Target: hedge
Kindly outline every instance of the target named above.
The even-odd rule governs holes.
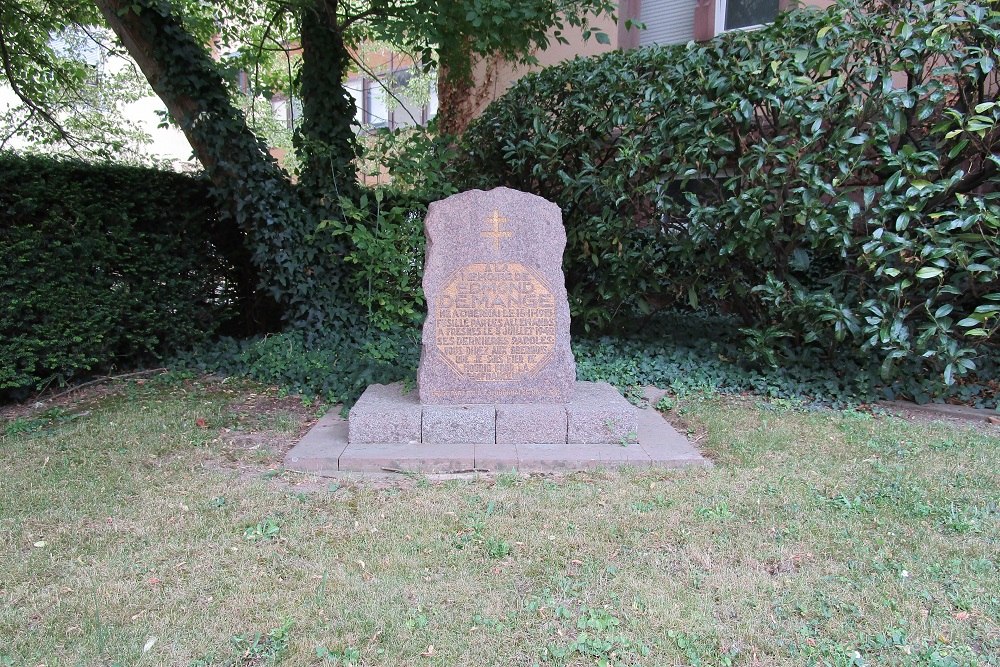
[[[1000,204],[998,200],[1000,15],[984,3],[955,0],[916,1],[844,0],[825,10],[803,9],[785,13],[766,29],[731,33],[705,43],[645,48],[572,61],[523,78],[472,125],[463,140],[463,187],[505,185],[544,195],[562,206],[569,236],[565,267],[575,323],[606,329],[667,307],[736,315],[742,321],[743,362],[771,367],[807,348],[834,364],[846,356],[878,369],[884,383],[905,395],[946,396],[959,382],[991,383],[1000,317]]]
[[[16,397],[54,383],[64,383],[87,374],[142,364],[206,338],[233,320],[238,298],[252,280],[239,265],[240,241],[220,222],[205,182],[190,176],[134,167],[88,164],[66,160],[0,153],[0,396]]]

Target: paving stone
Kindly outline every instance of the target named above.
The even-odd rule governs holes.
[[[567,414],[565,405],[533,404],[497,404],[496,409],[496,442],[502,444],[528,444],[543,443],[554,444],[567,442]]]
[[[404,392],[402,382],[388,385],[374,384],[367,388],[350,412],[349,421],[349,443],[416,443],[421,441],[421,425],[422,411],[416,391]]]
[[[454,443],[471,445],[480,444],[494,444],[496,440],[496,414],[494,405],[424,405],[422,419],[422,442],[429,443],[450,444]],[[470,446],[469,451],[473,451]]]
[[[359,444],[351,443],[339,457],[339,470],[344,471],[377,472],[407,472],[440,473],[471,472],[475,467],[474,448],[466,445],[446,444]]]
[[[570,317],[562,265],[566,235],[559,206],[536,195],[502,187],[486,191],[470,190],[430,204],[425,221],[427,245],[422,287],[427,301],[428,312],[423,329],[418,383],[422,404],[564,403],[570,398],[576,377],[575,364],[570,346]]]
[[[518,447],[514,444],[483,444],[475,446],[475,467],[477,471],[502,472],[508,472],[517,469],[519,464],[518,457]]]
[[[615,469],[623,467],[649,467],[651,458],[637,443],[624,446],[617,444],[533,444],[518,446],[518,471],[523,473],[536,472],[587,470],[602,468],[607,469]]]
[[[340,416],[338,410],[331,410],[318,421],[307,433],[287,454],[285,460],[285,467],[292,470],[322,474],[329,474],[338,471],[337,460],[347,445],[348,425]]]
[[[571,444],[586,444],[635,442],[638,436],[637,409],[620,395],[614,387],[605,382],[577,382],[573,400],[567,404],[568,429],[567,442]]]
[[[639,444],[649,456],[652,466],[665,468],[695,465],[712,465],[689,442],[686,438],[682,435],[654,409],[646,408],[637,412]]]

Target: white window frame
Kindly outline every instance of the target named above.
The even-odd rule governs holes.
[[[757,24],[735,28],[728,30],[725,27],[727,7],[728,7],[728,0],[715,0],[714,27],[715,35],[720,35],[726,32],[758,30],[770,24],[765,23]],[[778,11],[781,12],[781,4],[779,0],[778,5]]]

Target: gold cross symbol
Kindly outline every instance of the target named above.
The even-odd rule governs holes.
[[[507,218],[501,216],[498,209],[495,209],[492,215],[487,218],[486,222],[492,225],[492,228],[481,232],[482,237],[492,239],[495,250],[499,251],[501,239],[510,238],[514,236],[512,231],[501,229],[501,225],[508,222]]]

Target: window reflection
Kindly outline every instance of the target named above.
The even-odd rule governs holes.
[[[773,22],[778,12],[778,0],[726,0],[725,30],[744,28]]]

